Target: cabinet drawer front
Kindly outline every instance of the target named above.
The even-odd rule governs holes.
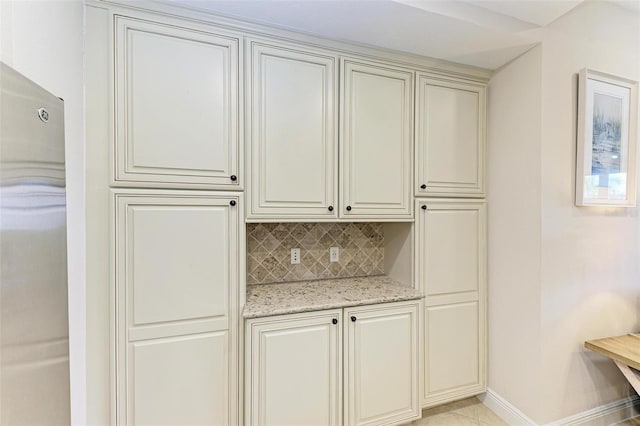
[[[414,215],[410,206],[412,173],[411,159],[413,139],[412,133],[413,97],[413,75],[411,71],[378,65],[361,63],[350,60],[343,60],[343,76],[342,97],[343,107],[341,159],[342,183],[341,214],[346,218],[410,218]]]
[[[485,87],[429,77],[421,75],[418,77],[416,123],[416,195],[465,196],[480,197],[484,196],[485,136]]]
[[[117,16],[114,42],[116,63],[115,83],[116,89],[116,103],[115,185],[182,187],[186,185],[206,188],[237,189],[241,179],[238,111],[239,99],[239,39],[152,22]]]
[[[247,322],[246,409],[245,422],[249,425],[340,425],[342,417],[341,391],[342,383],[341,359],[342,339],[340,309],[308,314],[292,315],[255,319]]]
[[[309,51],[298,51],[290,48],[267,45],[250,40],[251,74],[251,146],[248,170],[250,175],[251,197],[248,213],[249,218],[262,218],[315,217],[328,219],[337,216],[337,74],[338,60],[335,56]]]
[[[392,306],[378,305],[345,310],[345,396],[345,417],[350,425],[364,425],[393,424],[418,418],[420,413],[419,380],[420,369],[418,365],[419,353],[419,304],[417,302],[401,306]]]
[[[129,345],[129,365],[127,376],[128,390],[127,424],[140,426],[183,425],[207,425],[214,426],[230,424],[230,403],[229,398],[231,394],[229,375],[229,333],[224,331],[214,333],[138,342]]]

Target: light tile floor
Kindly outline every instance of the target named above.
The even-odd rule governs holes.
[[[617,426],[636,426],[640,425],[640,416],[638,416],[633,418],[618,424]]]
[[[505,422],[476,398],[471,398],[459,401],[429,409],[424,410],[422,419],[416,421],[410,424],[417,426],[444,426],[448,425],[465,426],[508,426]]]
[[[509,426],[503,420],[487,407],[475,397],[424,410],[423,409],[422,418],[409,424],[409,425],[420,426]],[[640,416],[615,425],[618,426],[640,426]]]

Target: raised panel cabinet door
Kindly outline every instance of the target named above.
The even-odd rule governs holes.
[[[250,50],[251,87],[250,91],[251,129],[248,169],[251,196],[247,213],[248,219],[291,219],[302,218],[331,219],[337,217],[337,76],[338,58],[329,54],[309,50],[303,51],[290,47],[269,45],[254,40],[249,42]]]
[[[127,424],[139,426],[207,425],[216,426],[232,424],[229,409],[230,392],[229,349],[229,333],[225,331],[160,339],[143,340],[130,343],[127,381],[129,398]]]
[[[486,203],[480,200],[432,199],[427,200],[423,199],[416,202],[418,250],[416,252],[417,275],[420,288],[428,298],[438,297],[448,303],[447,297],[468,293],[474,293],[476,298],[484,290],[486,270]]]
[[[212,425],[232,423],[238,418],[237,381],[238,359],[237,304],[239,299],[241,195],[237,193],[189,191],[118,190],[114,192],[115,228],[115,265],[116,269],[114,318],[116,326],[116,411],[119,424],[191,424]],[[183,393],[199,393],[187,403]]]
[[[116,129],[114,161],[114,184],[120,186],[197,187],[211,189],[241,189],[242,171],[240,165],[242,149],[239,139],[239,69],[240,45],[238,37],[215,34],[199,29],[188,29],[166,23],[145,21],[134,18],[115,16],[115,115]]]
[[[421,417],[419,378],[422,371],[419,367],[420,335],[420,301],[406,302],[345,309],[345,425],[385,425],[402,424]]]
[[[416,171],[415,194],[419,195],[473,197],[484,197],[485,193],[485,96],[486,86],[435,78],[419,74],[417,88],[416,117]]]
[[[245,413],[245,424],[264,426],[337,426],[342,424],[342,310],[329,310],[304,314],[286,315],[248,320],[246,324]]]
[[[480,200],[446,199],[423,199],[416,201],[416,230],[417,246],[415,262],[418,287],[425,295],[425,337],[424,395],[423,406],[430,406],[483,392],[486,388],[486,203]]]
[[[484,345],[482,341],[484,332],[481,323],[483,319],[479,301],[470,301],[437,306],[429,306],[429,301],[425,310],[425,368],[424,389],[425,405],[434,405],[467,396],[475,395],[485,391],[484,368]]]
[[[410,219],[414,216],[411,201],[413,130],[413,87],[414,75],[412,71],[381,64],[366,63],[348,59],[342,59],[342,93],[341,150],[341,199],[340,216],[349,219]]]

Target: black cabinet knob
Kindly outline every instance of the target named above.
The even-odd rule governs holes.
[[[332,322],[334,325],[338,323],[338,320],[334,318],[333,320],[332,318]]]
[[[234,206],[236,205],[236,201],[234,200],[232,200],[229,202],[230,206]]]
[[[357,318],[355,316],[351,316],[350,318],[352,322],[355,322]]]
[[[237,180],[237,176],[235,175],[231,175],[230,177],[231,181],[235,181]]]
[[[427,185],[425,184],[423,184],[419,187],[422,189],[426,189],[427,187]]]
[[[330,211],[330,212],[334,210],[334,207],[332,206],[328,206],[328,211]]]
[[[427,210],[427,205],[423,205],[420,207],[424,210]]]
[[[347,211],[351,211],[352,209],[352,207],[351,206],[347,206],[346,209]]]

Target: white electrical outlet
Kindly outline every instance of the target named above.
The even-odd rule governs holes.
[[[339,247],[331,247],[330,250],[330,262],[338,262],[339,260]]]
[[[291,264],[300,264],[300,249],[298,248],[292,248],[291,251]]]

